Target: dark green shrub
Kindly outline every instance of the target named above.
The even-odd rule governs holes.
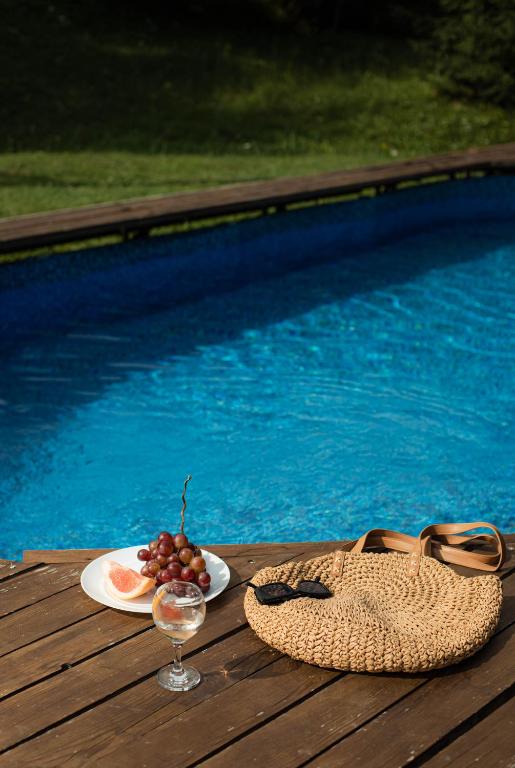
[[[432,40],[437,70],[442,87],[450,94],[483,100],[507,106],[515,104],[515,3],[511,0],[440,0],[440,12],[434,21]]]

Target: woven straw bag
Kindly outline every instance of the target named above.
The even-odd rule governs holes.
[[[300,580],[319,578],[331,591],[333,596],[323,600],[302,597],[274,605],[260,605],[252,588],[247,589],[244,605],[249,624],[264,642],[293,658],[324,667],[363,672],[416,672],[447,666],[468,657],[482,647],[492,635],[499,620],[502,601],[501,580],[495,575],[462,576],[436,559],[480,570],[497,571],[506,558],[505,543],[499,531],[489,523],[432,525],[423,529],[417,538],[381,529],[369,531],[356,541],[346,543],[337,551],[302,562],[291,562],[259,571],[252,580],[255,586],[280,581],[295,587]],[[459,535],[477,528],[489,528],[494,534]],[[390,549],[395,552],[365,552],[366,547]],[[480,551],[469,551],[475,546],[480,544]]]

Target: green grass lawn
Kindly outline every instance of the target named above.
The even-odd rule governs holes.
[[[9,22],[0,34],[0,85],[3,96],[0,105],[0,216],[288,175],[295,175],[402,159],[423,154],[515,140],[515,114],[484,104],[472,105],[446,99],[436,91],[427,62],[404,41],[354,33],[327,34],[242,24],[202,26],[194,14],[174,21],[153,6],[152,12],[130,3],[73,3],[69,0],[56,0],[51,4],[32,0],[10,5]]]

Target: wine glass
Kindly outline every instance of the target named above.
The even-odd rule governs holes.
[[[198,685],[201,679],[200,671],[190,666],[183,666],[181,659],[183,644],[197,633],[205,618],[206,607],[203,594],[197,585],[192,583],[176,580],[165,583],[159,587],[154,597],[152,605],[152,613],[156,627],[173,641],[174,659],[173,663],[160,669],[157,675],[158,682],[164,688],[174,691],[187,691]]]

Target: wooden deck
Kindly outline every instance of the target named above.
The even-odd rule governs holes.
[[[292,768],[307,765],[322,768],[412,766],[467,766],[472,764],[487,768],[513,766],[513,733],[515,707],[509,693],[514,681],[515,561],[507,562],[502,572],[506,607],[494,639],[473,658],[448,670],[422,675],[383,675],[347,674],[295,662],[263,645],[246,624],[243,609],[244,582],[263,566],[334,550],[335,543],[210,546],[211,550],[224,557],[232,569],[228,590],[208,605],[207,620],[198,635],[186,646],[186,655],[205,675],[202,684],[191,692],[174,695],[158,687],[155,671],[171,659],[170,645],[146,616],[113,611],[91,600],[82,592],[79,581],[84,563],[100,551],[27,552],[23,563],[0,562],[1,612],[0,657],[2,767],[39,766],[178,766]],[[515,549],[515,536],[509,536],[511,550]]]
[[[115,234],[126,236],[132,232],[147,232],[157,226],[284,206],[304,201],[323,199],[373,188],[382,190],[392,188],[401,183],[439,176],[447,177],[462,173],[482,172],[489,173],[509,173],[515,168],[515,143],[448,153],[383,165],[293,178],[286,178],[240,184],[201,191],[88,206],[72,209],[0,219],[0,252],[14,251]]]

